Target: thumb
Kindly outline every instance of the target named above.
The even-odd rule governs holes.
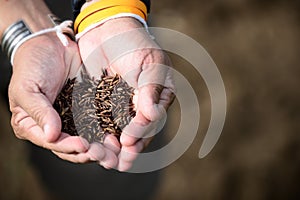
[[[142,113],[144,117],[150,121],[155,121],[159,120],[165,115],[166,111],[163,106],[159,104],[160,96],[163,89],[163,86],[156,84],[149,84],[144,86],[139,89],[138,94],[137,110]]]
[[[23,92],[19,92],[13,99],[15,99],[15,104],[20,107],[36,122],[39,127],[43,130],[44,134],[43,136],[47,142],[52,142],[56,141],[59,137],[61,133],[61,122],[60,118],[58,114],[53,107],[49,100],[43,93],[39,92],[32,92],[24,91],[23,89]]]

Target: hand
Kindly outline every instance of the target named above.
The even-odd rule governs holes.
[[[113,166],[117,164],[117,159],[114,152],[105,148],[99,144],[90,144],[83,138],[76,136],[70,136],[69,134],[61,132],[61,122],[58,113],[53,109],[52,105],[56,97],[60,91],[68,75],[73,74],[77,71],[81,63],[77,45],[75,42],[70,41],[67,47],[63,46],[55,34],[48,34],[31,39],[23,44],[18,50],[14,60],[13,73],[9,88],[9,93],[10,107],[12,114],[11,124],[15,133],[18,138],[28,140],[37,145],[50,150],[61,158],[73,162],[83,163],[90,161],[101,160],[104,166]]]
[[[174,87],[169,67],[163,67],[162,65],[170,66],[170,62],[167,57],[153,41],[147,32],[143,29],[141,24],[136,20],[132,18],[119,18],[107,22],[101,26],[94,29],[83,35],[79,42],[80,53],[83,61],[87,68],[92,67],[106,68],[112,74],[117,73],[133,87],[135,87],[138,91],[136,103],[137,112],[136,116],[131,122],[123,131],[120,139],[121,149],[119,156],[118,170],[123,171],[128,170],[139,153],[149,144],[153,137],[153,126],[165,115],[166,111],[174,99]],[[149,131],[151,134],[149,137]]]

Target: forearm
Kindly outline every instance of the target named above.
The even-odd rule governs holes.
[[[43,0],[0,0],[0,37],[1,39],[4,32],[9,26],[17,21],[22,19],[28,26],[32,32],[36,32],[43,29],[48,28],[53,26],[52,22],[48,16],[51,12],[46,5]]]

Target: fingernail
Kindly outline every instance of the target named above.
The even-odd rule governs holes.
[[[92,143],[94,144],[91,144],[91,146],[89,150],[89,154],[91,157],[93,161],[98,161],[102,160],[105,156],[106,155],[104,149],[103,150],[102,145],[96,143]]]
[[[49,129],[50,128],[48,124],[46,124],[45,126],[44,124],[43,130],[46,136],[48,135]]]
[[[117,167],[118,171],[123,172],[125,172],[129,170],[132,166],[132,165],[126,162],[121,162],[123,161],[119,162],[119,163]]]
[[[51,132],[51,128],[47,123],[46,126],[45,124],[43,128],[44,134],[44,138],[45,136],[46,141],[51,142],[54,140],[53,136]]]

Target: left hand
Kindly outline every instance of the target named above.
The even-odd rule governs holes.
[[[133,18],[119,18],[111,20],[96,28],[88,32],[80,38],[78,45],[82,59],[87,68],[92,65],[106,68],[112,74],[118,74],[131,86],[138,90],[137,102],[136,106],[137,110],[136,115],[127,127],[125,127],[120,138],[121,148],[119,155],[118,170],[125,171],[129,169],[139,153],[151,142],[153,135],[147,136],[153,130],[149,130],[149,127],[158,122],[161,118],[165,116],[167,110],[174,100],[174,87],[170,69],[167,67],[160,67],[164,65],[170,66],[170,62],[168,58],[153,40],[142,26],[142,24]]]

